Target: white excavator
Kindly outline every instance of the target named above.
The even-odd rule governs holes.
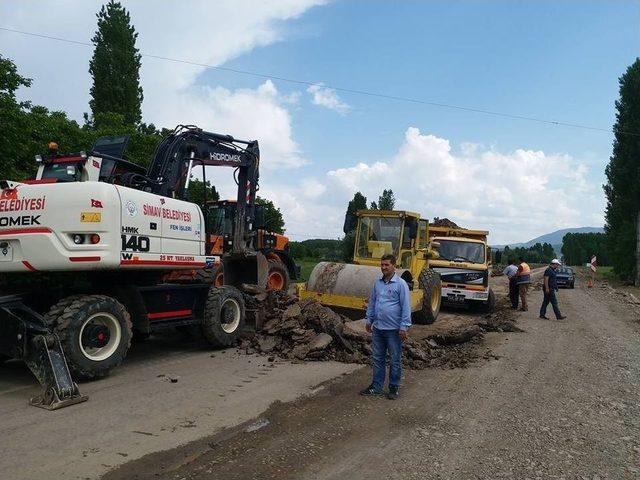
[[[259,143],[207,132],[194,126],[179,126],[158,145],[148,170],[121,159],[123,141],[114,138],[84,154],[37,157],[39,168],[35,179],[21,182],[0,180],[0,357],[23,359],[44,387],[43,394],[30,400],[30,404],[52,410],[86,400],[73,380],[104,376],[124,360],[134,334],[146,337],[151,331],[168,327],[199,325],[206,339],[215,346],[229,346],[239,336],[246,318],[244,291],[266,288],[269,265],[266,251],[256,249],[256,230],[255,199],[259,176]],[[232,231],[224,237],[222,258],[212,256],[206,216],[207,193],[201,206],[188,200],[188,183],[196,169],[206,178],[206,166],[231,166],[238,189]],[[166,282],[170,272],[181,270],[198,270],[190,282]],[[224,286],[215,286],[207,274],[221,260],[224,267]]]

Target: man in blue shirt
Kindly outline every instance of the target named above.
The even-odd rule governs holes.
[[[402,343],[407,339],[407,332],[411,325],[411,314],[409,288],[406,282],[395,273],[396,263],[396,256],[388,254],[381,257],[381,265],[382,277],[375,282],[369,299],[366,314],[366,329],[372,336],[373,376],[371,385],[359,393],[366,396],[382,394],[386,376],[386,355],[388,350],[391,360],[389,379],[389,391],[386,398],[393,399],[398,398],[402,372]]]
[[[544,295],[543,302],[540,309],[540,314],[539,318],[549,320],[546,316],[546,309],[549,303],[551,303],[557,320],[565,319],[566,317],[562,315],[559,309],[556,295],[556,291],[558,290],[556,277],[557,275],[556,269],[560,266],[560,261],[556,259],[553,259],[549,267],[545,270],[543,280],[543,291]]]

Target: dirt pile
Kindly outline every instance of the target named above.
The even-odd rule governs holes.
[[[443,218],[441,219],[438,217],[434,217],[434,221],[428,225],[431,225],[429,226],[444,227],[457,229],[461,229],[463,227],[459,227],[456,223],[452,221],[447,218]]]
[[[352,321],[315,301],[307,299],[300,301],[281,292],[270,292],[263,302],[264,322],[259,332],[245,337],[240,341],[239,348],[247,353],[262,353],[299,361],[330,360],[352,363],[369,363],[371,356],[370,335],[366,332],[364,320]],[[421,369],[431,367],[462,367],[477,359],[476,345],[486,331],[519,331],[508,312],[499,311],[494,314],[476,317],[471,321],[451,328],[420,335],[418,329],[424,326],[417,326],[404,344],[404,363],[408,368]]]

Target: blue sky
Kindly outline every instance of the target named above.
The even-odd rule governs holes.
[[[339,236],[345,204],[357,188],[373,200],[383,188],[393,187],[399,206],[430,216],[448,217],[465,226],[491,229],[493,243],[521,242],[558,228],[602,225],[604,167],[611,152],[612,134],[333,91],[317,87],[322,96],[316,104],[306,86],[143,58],[142,86],[145,90],[144,119],[167,127],[175,123],[197,123],[207,128],[259,139],[263,147],[263,192],[282,208],[291,237]],[[130,11],[144,52],[347,88],[610,129],[614,121],[619,77],[639,52],[640,2],[407,1],[403,2],[360,1],[204,2],[165,2],[154,8],[143,2],[123,2]],[[0,32],[0,52],[14,59],[23,71],[34,78],[34,87],[23,96],[78,118],[87,110],[89,79],[86,71],[91,49]],[[61,27],[54,34],[86,42],[95,30],[94,15],[101,3],[62,0],[44,5],[4,0],[0,4],[0,26],[30,31],[50,30],[51,21]],[[50,58],[65,58],[64,72],[48,63]],[[64,78],[51,81],[51,71]]]

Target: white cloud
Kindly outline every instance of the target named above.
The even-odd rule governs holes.
[[[406,130],[404,142],[391,160],[370,165],[361,163],[354,166],[331,171],[327,174],[347,191],[377,192],[385,188],[393,188],[395,195],[413,209],[429,217],[449,217],[467,227],[486,228],[493,231],[492,242],[521,241],[560,228],[592,223],[594,207],[591,198],[593,191],[586,181],[587,168],[568,156],[520,149],[510,153],[502,153],[465,145],[460,155],[453,154],[449,141],[435,136],[422,134],[417,128],[412,127]]]
[[[491,233],[490,240],[494,244],[523,241],[560,228],[602,224],[601,195],[586,183],[587,167],[567,155],[520,149],[506,153],[478,146],[461,148],[459,154],[454,154],[449,140],[422,133],[412,126],[406,130],[404,140],[392,158],[371,163],[360,162],[350,166],[329,171],[324,179],[309,179],[299,187],[285,187],[284,191],[272,184],[273,194],[281,200],[279,204],[288,219],[295,218],[298,223],[292,233],[311,233],[327,237],[340,236],[345,206],[356,191],[362,192],[370,200],[376,200],[384,188],[392,188],[396,197],[396,207],[418,212],[427,217],[447,217],[468,228],[488,229]],[[313,183],[320,193],[316,196],[309,197],[306,192]],[[318,185],[325,185],[326,191],[322,192]],[[318,222],[318,215],[322,215],[324,222]]]
[[[322,86],[324,84],[320,83],[309,86],[307,90],[308,93],[312,94],[312,103],[335,111],[343,115],[347,113],[351,110],[351,107],[340,99],[335,90]]]
[[[297,103],[300,93],[280,95],[270,80],[254,89],[231,90],[217,86],[203,86],[201,76],[207,67],[142,57],[141,82],[144,90],[143,119],[167,128],[179,124],[191,124],[240,137],[259,138],[267,166],[296,167],[306,163],[294,139],[291,118],[286,106]],[[263,2],[248,0],[220,0],[214,3],[203,0],[184,0],[178,9],[175,1],[160,0],[152,3],[143,1],[123,1],[139,36],[137,45],[141,52],[215,66],[255,49],[284,39],[284,23],[299,16],[314,6],[323,4],[326,0],[286,0]],[[34,78],[33,86],[21,94],[35,103],[68,112],[72,118],[80,120],[83,112],[88,111],[90,80],[88,69],[92,48],[0,31],[3,54],[16,61],[22,75]],[[0,15],[3,25],[24,31],[50,32],[53,24],[59,36],[88,43],[96,29],[96,14],[103,1],[59,0],[42,4],[34,2],[4,1],[0,3]]]

